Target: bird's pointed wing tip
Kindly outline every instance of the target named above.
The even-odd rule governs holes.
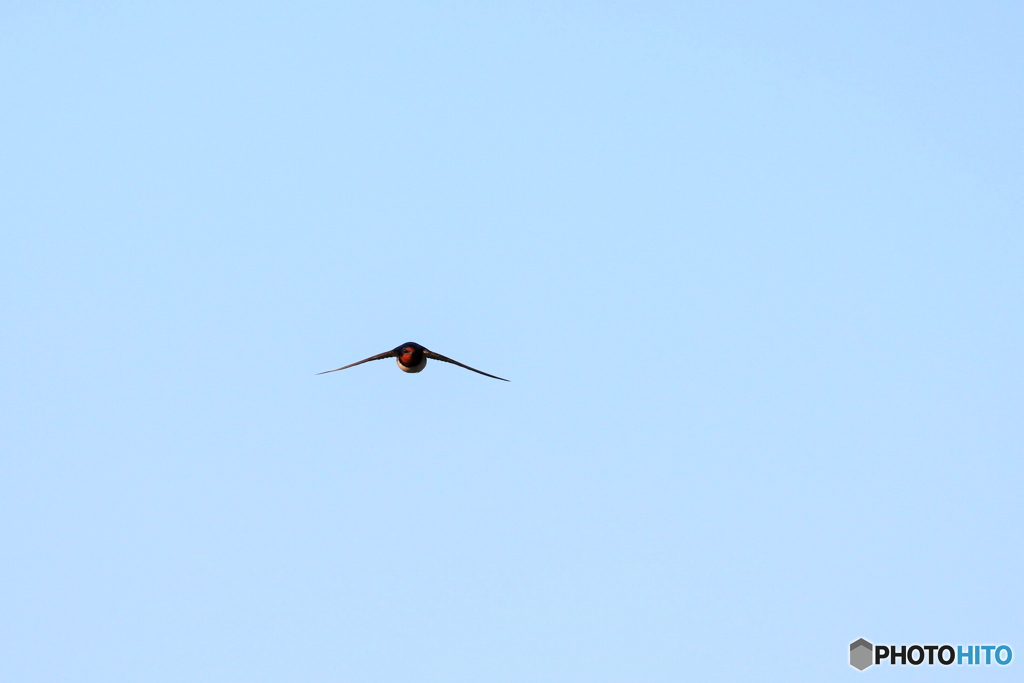
[[[495,376],[459,362],[435,352],[426,350],[426,357],[453,364],[482,375],[503,381],[509,382],[509,380]]]
[[[393,350],[382,353],[342,367],[320,373],[316,373],[316,375],[328,374],[329,373],[350,368],[364,363],[396,356],[398,354]]]

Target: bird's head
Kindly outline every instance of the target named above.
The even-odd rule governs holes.
[[[420,345],[412,342],[408,342],[395,349],[399,360],[403,365],[410,366],[418,365],[421,359],[424,348]]]

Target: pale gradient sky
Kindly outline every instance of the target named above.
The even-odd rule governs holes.
[[[0,3],[0,680],[11,683],[340,681],[653,683],[686,680],[1012,680],[1024,665],[1024,463],[1024,6],[1018,2],[674,3],[132,3],[109,1]],[[848,644],[861,636],[878,643],[1011,644],[1016,657],[1010,667],[854,671],[846,662]],[[412,340],[510,382],[505,384],[439,362],[406,376],[389,361],[313,376]]]

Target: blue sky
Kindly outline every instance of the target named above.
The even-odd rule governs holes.
[[[1023,657],[1024,311],[1024,137],[1024,11],[1018,3],[386,3],[7,3],[0,6],[0,386],[0,678],[6,681],[600,681],[917,679],[941,672],[895,666],[856,672],[845,662],[850,641],[1012,645],[1011,666],[941,671],[943,678],[1010,680]],[[505,384],[439,362],[408,376],[387,360],[316,378],[315,374],[412,341],[511,381]]]

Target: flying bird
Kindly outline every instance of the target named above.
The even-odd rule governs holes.
[[[485,376],[504,381],[509,380],[486,373],[429,350],[419,344],[413,342],[409,342],[391,350],[342,367],[316,374],[325,374],[342,370],[372,361],[395,357],[400,370],[407,373],[420,373],[425,367],[428,358],[453,364]]]

